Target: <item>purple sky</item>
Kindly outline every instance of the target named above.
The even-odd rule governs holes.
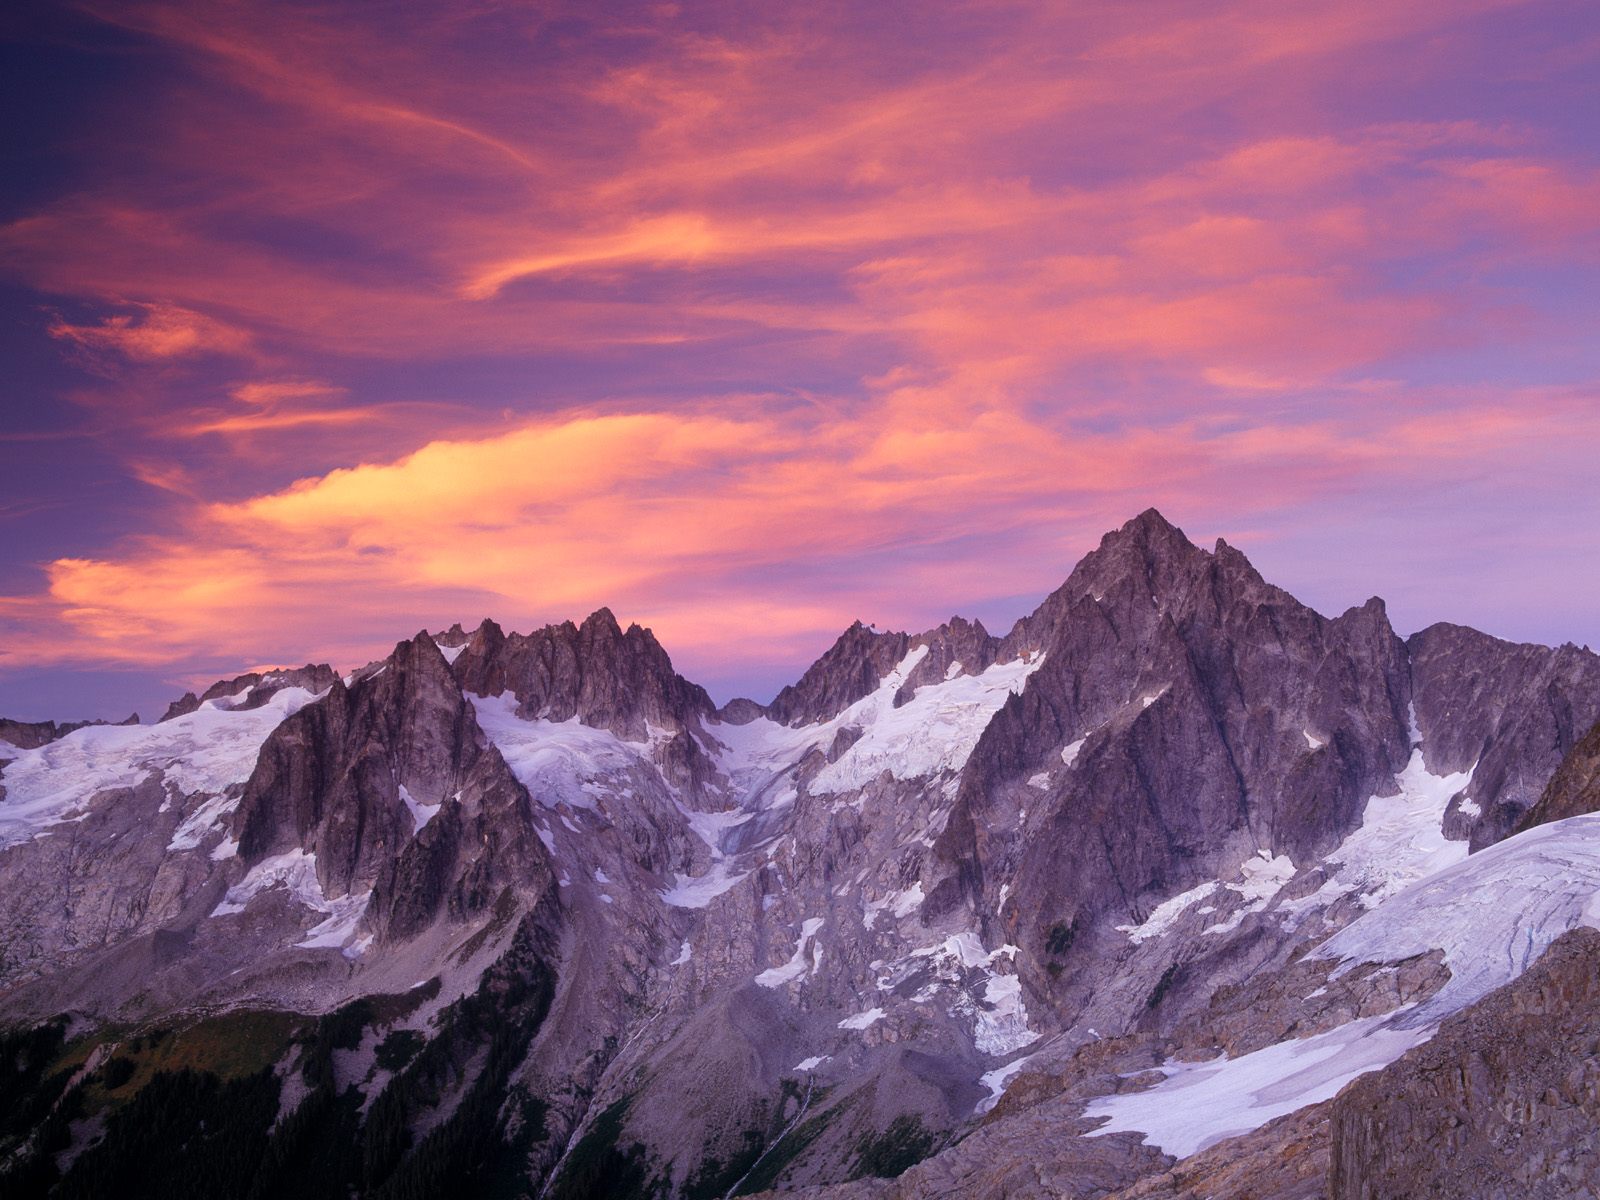
[[[1517,640],[1600,642],[1600,11],[1590,1],[989,3],[940,5],[456,4],[429,16],[410,4],[111,3],[14,8],[0,27],[8,165],[0,183],[0,344],[6,383],[0,441],[0,714],[25,718],[154,714],[175,693],[260,664],[367,661],[417,629],[492,616],[513,629],[583,615],[602,604],[655,629],[681,669],[722,697],[771,696],[854,618],[920,629],[959,611],[1002,630],[1056,584],[1105,530],[1154,504],[1203,545],[1225,535],[1276,582],[1328,614],[1380,593],[1402,633],[1448,618]]]

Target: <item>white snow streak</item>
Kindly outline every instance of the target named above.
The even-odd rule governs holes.
[[[1431,1030],[1389,1028],[1392,1015],[1362,1019],[1310,1038],[1279,1043],[1236,1059],[1223,1058],[1203,1063],[1170,1062],[1163,1068],[1170,1077],[1149,1090],[1097,1098],[1086,1107],[1084,1116],[1110,1118],[1088,1137],[1130,1131],[1145,1133],[1144,1142],[1182,1159],[1229,1137],[1249,1132],[1278,1117],[1334,1096],[1349,1080],[1384,1066],[1431,1036]]]
[[[993,1109],[1011,1080],[1025,1068],[1035,1055],[1027,1055],[980,1075],[979,1083],[988,1090],[989,1095],[977,1104],[975,1114],[983,1114]]]
[[[823,918],[808,918],[803,922],[796,949],[788,962],[781,966],[767,969],[755,976],[755,982],[763,987],[776,988],[814,972],[820,964],[822,953],[820,945],[812,945],[816,935],[825,923]]]
[[[883,1009],[875,1007],[862,1013],[851,1016],[839,1021],[837,1027],[841,1029],[856,1030],[864,1030],[884,1017],[885,1013]]]
[[[1216,891],[1221,883],[1213,880],[1174,896],[1158,905],[1143,922],[1138,924],[1117,926],[1117,931],[1126,933],[1131,941],[1137,944],[1162,936],[1189,907]]]
[[[1450,841],[1442,834],[1442,821],[1450,799],[1470,782],[1472,770],[1441,777],[1428,772],[1419,746],[1397,779],[1399,793],[1389,797],[1372,796],[1366,807],[1362,825],[1324,860],[1331,878],[1314,894],[1279,906],[1286,911],[1325,907],[1341,895],[1354,893],[1366,908],[1373,908],[1409,885],[1465,860],[1469,848],[1465,841]]]
[[[399,797],[411,814],[413,821],[413,836],[421,831],[440,810],[442,804],[425,804],[416,800],[404,785],[399,785],[398,791]]]
[[[988,723],[1010,695],[1021,691],[1028,677],[1043,663],[1043,655],[992,666],[976,676],[959,676],[937,684],[918,688],[912,698],[896,709],[893,698],[928,650],[924,645],[909,653],[878,689],[835,718],[842,727],[859,726],[864,734],[835,762],[822,769],[809,785],[817,795],[857,790],[885,771],[900,781],[959,769],[966,761]]]

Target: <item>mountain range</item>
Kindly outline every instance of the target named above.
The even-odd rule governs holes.
[[[1401,638],[1378,598],[1329,619],[1267,582],[1233,546],[1202,549],[1152,509],[1106,536],[1054,592],[1002,637],[960,617],[918,635],[855,624],[771,703],[714,700],[679,674],[652,632],[598,613],[522,635],[483,623],[417,635],[348,675],[323,664],[243,675],[175,701],[157,724],[0,724],[0,1184],[20,1196],[724,1197],[771,1191],[816,1197],[1355,1198],[1592,1196],[1600,1184],[1600,658],[1584,648],[1517,645],[1447,623]]]

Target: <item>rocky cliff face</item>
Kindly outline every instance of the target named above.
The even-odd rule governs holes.
[[[1551,778],[1539,800],[1524,816],[1518,826],[1520,830],[1600,810],[1600,722],[1574,745]]]
[[[845,631],[821,658],[808,669],[797,682],[782,689],[764,713],[784,725],[805,725],[826,721],[875,691],[908,653],[921,648],[926,651],[902,682],[895,699],[903,704],[921,686],[945,680],[953,673],[979,674],[994,662],[1001,644],[980,623],[954,617],[947,623],[920,635],[878,631],[858,621]]]
[[[252,869],[268,858],[298,852],[311,856],[323,895],[335,899],[357,893],[370,895],[367,929],[385,936],[412,936],[446,909],[458,917],[486,910],[498,889],[514,879],[534,893],[554,880],[548,857],[534,835],[527,796],[479,729],[475,715],[432,636],[421,633],[399,645],[382,667],[347,686],[335,677],[323,698],[282,722],[266,741],[232,821],[240,860]]]
[[[266,672],[251,672],[212,684],[200,695],[190,692],[169,705],[161,721],[167,721],[195,712],[206,702],[216,702],[227,709],[245,710],[262,707],[276,694],[288,688],[302,688],[314,693],[326,691],[338,677],[336,672],[327,664],[309,664],[300,668],[287,668]]]
[[[1429,764],[1438,774],[1471,771],[1471,780],[1451,806],[1450,829],[1453,836],[1467,835],[1474,850],[1493,843],[1508,835],[1538,798],[1557,765],[1595,721],[1592,698],[1600,677],[1600,659],[1569,644],[1558,648],[1503,643],[1470,629],[1441,623],[1413,636],[1408,643],[1417,682],[1418,714],[1425,727],[1435,729]]]
[[[936,851],[946,877],[930,893],[930,906],[956,902],[994,914],[1004,937],[1023,945],[1034,986],[1071,987],[1079,962],[1092,971],[1095,956],[1072,955],[1064,942],[1089,934],[1106,911],[1141,913],[1262,853],[1298,864],[1316,860],[1359,824],[1368,798],[1390,788],[1411,750],[1406,721],[1412,686],[1405,651],[1377,601],[1328,621],[1268,584],[1226,543],[1209,555],[1152,512],[1105,539],[1036,614],[1020,623],[1005,646],[1043,655],[1043,666],[986,729],[963,773],[959,800]]]
[[[495,623],[487,620],[453,649],[454,676],[465,691],[483,697],[514,696],[517,715],[529,720],[559,722],[575,720],[590,728],[604,730],[627,742],[649,741],[660,746],[660,765],[675,785],[699,791],[713,770],[695,734],[716,709],[706,691],[675,673],[667,654],[649,630],[633,624],[624,632],[609,609],[601,608],[576,627],[570,621],[528,634],[505,635]]]
[[[19,749],[35,749],[80,729],[109,724],[102,720],[60,723],[52,721],[36,722],[26,722],[0,718],[0,756],[4,755],[7,746]],[[134,713],[119,724],[125,725],[139,725],[138,714]]]
[[[520,716],[561,722],[577,717],[585,724],[635,741],[646,737],[651,726],[677,731],[711,714],[715,708],[705,691],[675,673],[669,658],[651,632],[635,624],[623,631],[609,609],[601,608],[576,627],[570,621],[525,635],[505,635],[495,623],[486,620],[461,644],[453,669],[463,689],[482,696],[516,695]]]
[[[1333,1200],[1378,1200],[1406,1196],[1475,1197],[1484,1200],[1560,1200],[1592,1194],[1600,1178],[1600,1054],[1595,1041],[1600,1009],[1600,931],[1580,927],[1560,938],[1527,974],[1445,1023],[1433,1039],[1386,1068],[1352,1083],[1333,1104],[1328,1196]]]
[[[1521,967],[1584,911],[1574,888],[1600,870],[1600,827],[1564,799],[1531,809],[1555,822],[1505,840],[1543,789],[1582,793],[1582,733],[1600,720],[1600,661],[1578,650],[1520,647],[1444,625],[1402,641],[1377,599],[1328,619],[1267,582],[1226,542],[1202,550],[1153,510],[1109,534],[1050,597],[1002,638],[959,618],[918,635],[854,625],[773,703],[714,706],[647,631],[599,611],[582,622],[509,635],[491,622],[415,637],[345,678],[322,666],[238,677],[178,702],[157,726],[88,729],[0,755],[0,999],[22,1020],[72,1009],[83,1033],[266,1010],[313,1022],[364,1004],[361,1030],[322,1067],[302,1039],[275,1052],[278,1079],[311,1078],[361,1097],[344,1140],[367,1138],[383,1171],[414,1165],[444,1112],[473,1112],[509,1194],[703,1197],[824,1186],[844,1195],[1310,1195],[1328,1160],[1326,1094],[1272,1075],[1288,1052],[1382,1067],[1479,995],[1491,963]],[[1296,1102],[1166,1100],[1199,1060],[1237,1064]],[[1475,951],[1427,897],[1521,897],[1527,928],[1474,921]],[[1230,1113],[1217,1127],[1168,1129],[1160,1112]],[[416,1070],[397,1065],[399,1045],[423,1045]]]

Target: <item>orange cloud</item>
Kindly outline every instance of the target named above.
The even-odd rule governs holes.
[[[55,558],[42,594],[12,602],[31,653],[157,662],[201,646],[246,660],[369,654],[406,625],[486,612],[523,624],[613,603],[707,660],[800,643],[855,615],[920,621],[901,584],[931,605],[1042,590],[1100,528],[1154,501],[1208,513],[1227,495],[1226,527],[1414,467],[1439,477],[1522,436],[1494,415],[1530,393],[1442,398],[1424,361],[1464,346],[1536,346],[1541,318],[1496,269],[1592,261],[1600,196],[1584,146],[1541,131],[1538,116],[1447,102],[1498,46],[1492,18],[1512,0],[1318,5],[1294,0],[931,6],[916,10],[917,38],[863,9],[824,23],[800,9],[621,12],[566,5],[370,10],[172,2],[105,5],[102,18],[159,46],[170,63],[127,147],[115,113],[83,136],[96,155],[77,183],[0,228],[0,262],[23,285],[108,315],[52,325],[59,343],[94,357],[117,384],[76,397],[99,446],[162,497],[147,536]],[[1433,80],[1447,85],[1426,112],[1412,97]]]
[[[1438,420],[1402,414],[1378,428],[1365,419],[1240,426],[1226,419],[1101,433],[1066,430],[1004,410],[982,410],[953,425],[932,417],[917,427],[915,396],[896,391],[882,409],[822,431],[807,418],[781,421],[722,412],[565,415],[471,441],[438,441],[400,459],[331,472],[239,503],[196,505],[178,532],[129,540],[108,558],[63,558],[50,564],[48,598],[8,602],[34,636],[22,639],[30,659],[162,663],[197,643],[251,661],[315,654],[351,662],[379,651],[402,610],[442,623],[486,612],[520,625],[569,616],[606,602],[654,626],[687,661],[715,665],[769,643],[796,647],[857,614],[935,620],[944,601],[919,599],[909,581],[929,572],[977,597],[1047,589],[1100,527],[1149,499],[1192,512],[1225,481],[1249,477],[1260,496],[1236,511],[1267,511],[1387,477],[1443,478],[1486,453],[1518,445],[1537,453],[1536,423],[1493,399],[1452,418],[1444,435]],[[1525,399],[1588,430],[1600,434],[1586,399],[1542,396]],[[880,569],[836,586],[804,582],[809,571],[878,560]],[[1024,559],[1006,564],[985,548],[1017,541],[1033,548]]]

